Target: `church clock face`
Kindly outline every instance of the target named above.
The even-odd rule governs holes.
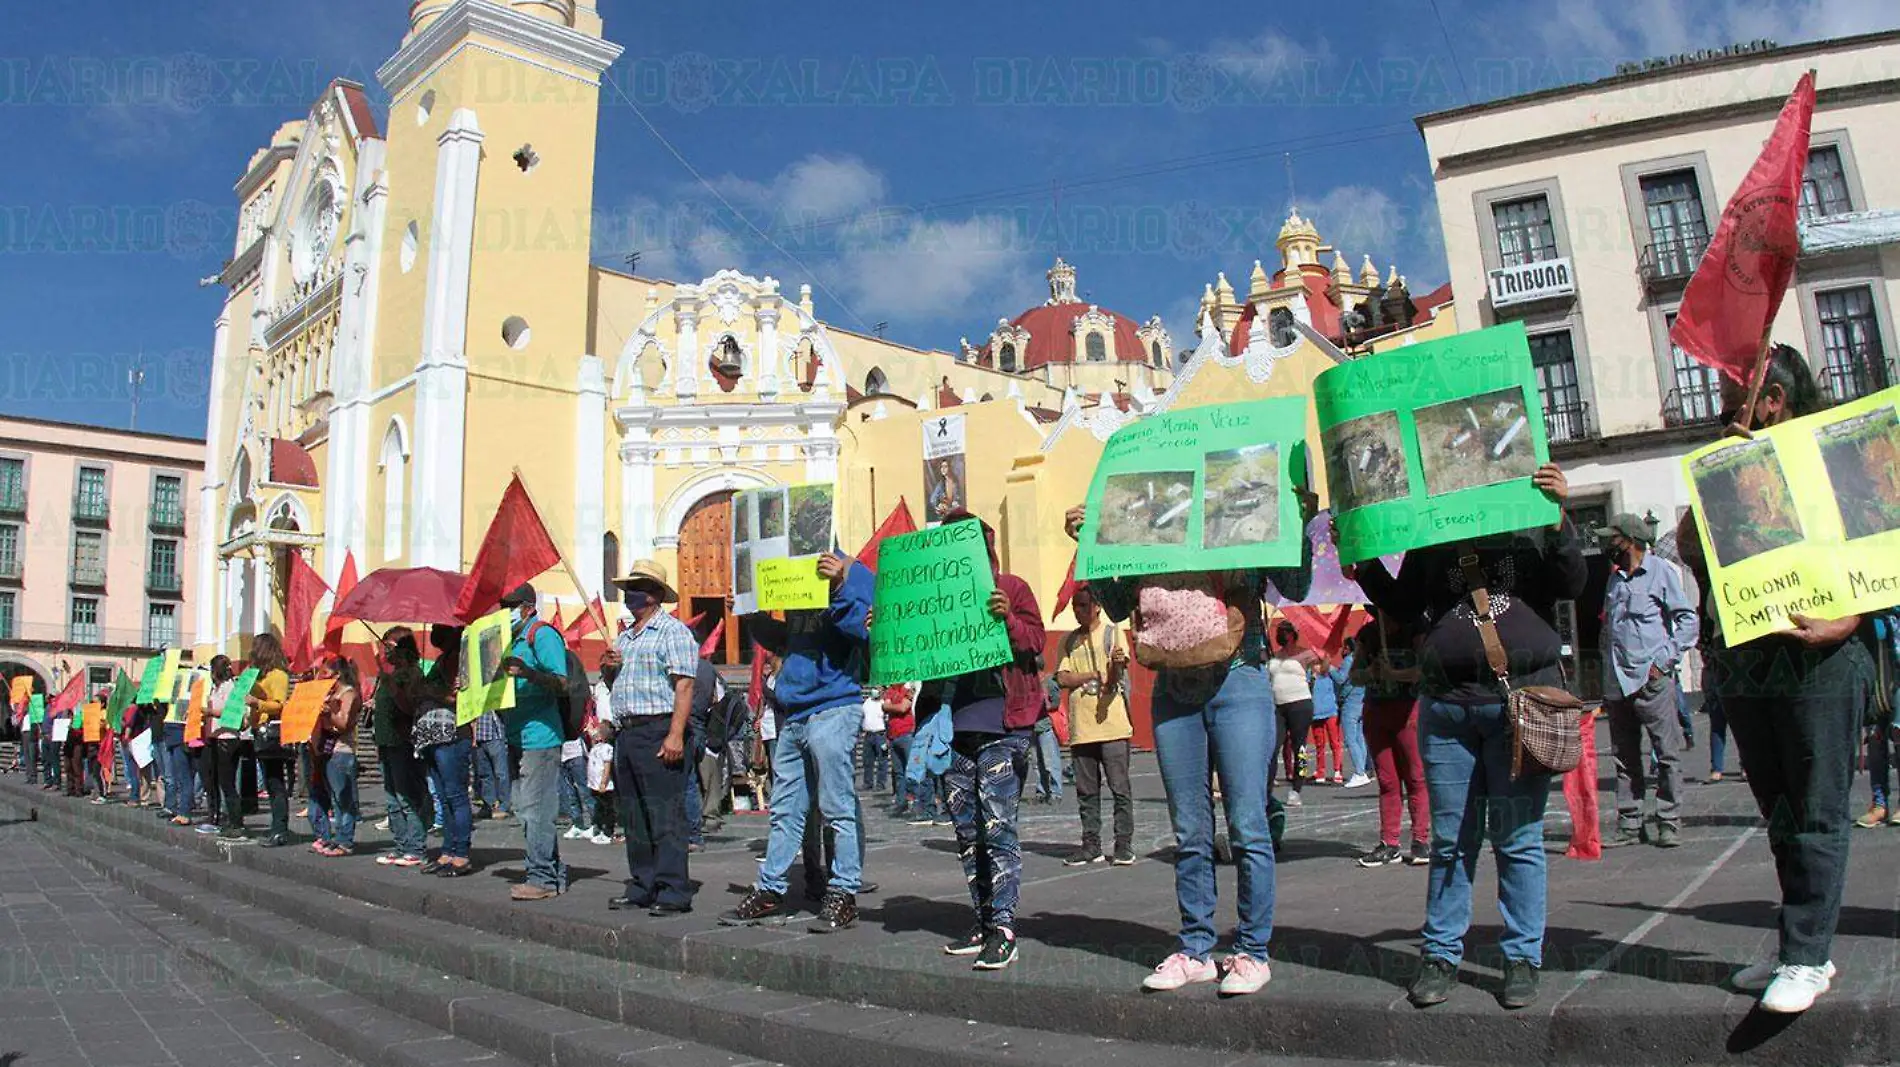
[[[327,178],[319,180],[312,188],[294,226],[291,238],[291,255],[293,274],[298,284],[306,284],[314,277],[334,244],[340,221],[341,207],[335,184]]]

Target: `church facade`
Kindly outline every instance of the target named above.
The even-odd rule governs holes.
[[[408,34],[378,73],[389,107],[379,115],[361,86],[340,80],[253,156],[236,185],[241,222],[215,332],[196,584],[196,654],[243,651],[250,635],[281,626],[289,553],[301,553],[333,584],[350,556],[362,572],[384,567],[466,568],[509,478],[518,470],[579,580],[552,573],[542,585],[570,617],[634,558],[657,557],[674,572],[688,612],[712,630],[730,587],[730,497],[736,490],[811,482],[837,483],[839,541],[852,552],[901,499],[921,522],[930,490],[922,441],[932,422],[954,414],[963,440],[961,499],[1004,531],[1005,562],[1050,598],[1069,556],[1059,514],[1082,496],[1102,442],[1120,424],[1172,407],[1305,391],[1330,358],[1294,322],[1343,344],[1395,344],[1456,329],[1448,302],[1413,301],[1395,275],[1382,287],[1369,263],[1355,276],[1306,219],[1289,219],[1271,275],[1256,261],[1245,301],[1221,277],[1204,293],[1198,335],[1178,346],[1158,317],[1138,319],[1076,299],[1076,268],[1059,259],[1048,269],[1048,299],[942,349],[915,347],[827,324],[810,292],[736,265],[695,281],[635,277],[590,262],[600,78],[619,54],[594,11],[571,0],[416,0]],[[724,629],[727,662],[747,654],[737,622]]]

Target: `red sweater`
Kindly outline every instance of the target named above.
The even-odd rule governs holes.
[[[1037,600],[1026,582],[1012,574],[998,572],[995,576],[997,588],[1005,594],[1009,604],[1008,613],[1004,621],[1015,660],[999,668],[1005,691],[1005,726],[1011,729],[1031,728],[1042,717],[1044,706],[1044,690],[1039,667],[1040,657],[1046,643],[1046,635]]]

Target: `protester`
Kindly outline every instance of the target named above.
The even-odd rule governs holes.
[[[473,818],[479,821],[509,819],[512,808],[512,780],[509,735],[500,712],[488,709],[474,719],[471,752],[475,786],[470,799],[474,809]]]
[[[1378,782],[1380,843],[1356,861],[1361,867],[1374,868],[1401,863],[1422,867],[1430,863],[1431,825],[1424,766],[1419,754],[1416,692],[1419,676],[1411,640],[1412,628],[1393,621],[1375,605],[1368,608],[1371,618],[1361,629],[1352,659],[1352,684],[1365,694],[1364,709],[1367,742]],[[1412,842],[1408,852],[1400,849],[1403,819],[1409,809]]]
[[[1543,816],[1552,777],[1533,773],[1512,777],[1513,733],[1506,718],[1502,682],[1490,666],[1467,571],[1483,581],[1514,686],[1562,685],[1561,640],[1552,621],[1557,601],[1580,597],[1587,575],[1577,531],[1566,517],[1554,527],[1409,550],[1395,579],[1377,558],[1359,564],[1350,575],[1380,610],[1402,620],[1424,614],[1419,735],[1432,817],[1432,851],[1420,973],[1409,991],[1412,1004],[1423,1009],[1449,999],[1463,955],[1480,841],[1488,835],[1498,868],[1504,974],[1500,1003],[1509,1010],[1526,1007],[1537,999],[1547,903]],[[1532,482],[1560,507],[1569,494],[1565,475],[1556,464],[1545,464],[1534,473]]]
[[[781,656],[773,696],[782,716],[777,729],[767,850],[754,888],[736,908],[721,917],[721,923],[750,925],[784,914],[790,864],[810,834],[814,838],[823,833],[811,824],[819,815],[832,834],[834,852],[827,866],[829,881],[816,918],[807,928],[816,933],[832,932],[855,924],[862,875],[863,849],[853,758],[863,721],[863,686],[869,659],[866,618],[872,607],[873,578],[868,568],[834,552],[820,557],[817,572],[830,584],[830,602],[822,612],[790,612],[782,630],[755,616],[754,628]],[[805,861],[807,879],[814,874],[810,860]]]
[[[1345,779],[1345,745],[1340,713],[1340,696],[1334,673],[1338,667],[1321,657],[1314,663],[1310,674],[1313,709],[1313,722],[1310,733],[1315,755],[1315,769],[1314,780],[1343,786]]]
[[[1364,726],[1365,685],[1355,679],[1353,670],[1357,654],[1356,638],[1350,636],[1344,639],[1339,662],[1328,671],[1338,701],[1340,726],[1347,752],[1352,761],[1352,773],[1342,785],[1347,789],[1356,789],[1372,783],[1371,764]]]
[[[525,880],[511,889],[511,900],[536,901],[549,899],[567,888],[567,867],[561,859],[555,821],[558,811],[565,726],[561,698],[567,686],[567,648],[559,630],[538,618],[536,593],[531,584],[524,583],[502,597],[500,604],[509,611],[512,643],[501,665],[513,680],[515,703],[505,716],[507,744],[513,755],[511,793],[523,828],[525,851]],[[500,803],[507,804],[509,794],[504,793]]]
[[[883,715],[881,695],[877,690],[865,690],[861,702],[863,718],[860,761],[861,767],[860,788],[865,795],[886,789],[892,776],[892,752],[887,723]]]
[[[884,687],[879,695],[880,707],[885,720],[891,759],[891,782],[893,794],[890,816],[894,819],[905,819],[911,815],[913,798],[920,798],[919,791],[914,788],[907,773],[915,725],[914,702],[919,686],[915,683],[900,683]]]
[[[471,725],[457,725],[455,690],[460,669],[462,628],[438,624],[431,628],[430,641],[439,655],[425,673],[414,637],[399,640],[388,654],[393,673],[381,684],[392,686],[398,719],[412,722],[410,741],[434,788],[434,819],[442,826],[442,844],[435,858],[419,866],[420,873],[450,878],[471,874],[472,809],[468,792],[473,735]]]
[[[606,707],[610,699],[607,687],[597,681],[593,686],[588,710],[582,721],[582,738],[564,742],[562,749],[561,814],[570,821],[563,837],[569,840],[585,840],[598,844],[609,844],[612,838],[597,831],[596,800],[588,779],[588,738],[599,732],[599,710]]]
[[[290,686],[288,663],[277,635],[266,632],[253,636],[250,665],[259,671],[256,683],[246,698],[255,754],[259,763],[269,803],[269,826],[260,847],[282,847],[289,844],[290,793],[288,775],[296,750],[284,745],[280,736],[282,710],[287,700]]]
[[[190,756],[185,737],[185,719],[189,704],[189,685],[185,697],[168,701],[161,724],[157,724],[154,749],[163,784],[163,800],[157,816],[179,826],[189,826],[196,788]]]
[[[395,681],[403,663],[419,671],[419,655],[414,634],[408,627],[396,626],[383,633],[378,649],[383,674],[375,688],[372,706],[372,733],[381,769],[392,848],[376,858],[379,865],[418,868],[426,863],[426,829],[435,818],[426,782],[428,773],[414,746],[414,680]],[[403,692],[406,683],[412,691]]]
[[[1108,862],[1121,867],[1134,864],[1134,809],[1130,778],[1130,739],[1133,734],[1125,689],[1129,651],[1119,628],[1102,616],[1090,587],[1080,586],[1073,593],[1070,606],[1078,627],[1064,636],[1054,681],[1068,694],[1071,754],[1081,825],[1081,848],[1064,863],[1072,867]],[[1112,851],[1105,853],[1102,846],[1101,793],[1104,781],[1112,797]]]
[[[1787,617],[1790,629],[1733,645],[1711,641],[1705,672],[1705,690],[1715,694],[1738,749],[1748,785],[1768,826],[1768,840],[1781,890],[1777,952],[1737,972],[1730,980],[1736,989],[1761,993],[1760,1007],[1774,1013],[1801,1013],[1830,988],[1837,971],[1830,954],[1840,914],[1852,824],[1849,807],[1858,737],[1869,706],[1874,675],[1872,628],[1857,614],[1826,620],[1798,614]],[[1827,404],[1803,356],[1790,346],[1772,348],[1758,399],[1748,411],[1746,387],[1724,376],[1721,384],[1726,422],[1760,430],[1825,409]],[[1692,509],[1678,526],[1677,547],[1702,589],[1711,590],[1697,526],[1700,517]],[[1719,616],[1710,613],[1707,623],[1719,625]]]
[[[688,853],[703,851],[704,834],[718,825],[718,820],[707,813],[711,783],[706,772],[708,727],[714,706],[724,698],[724,682],[718,675],[716,666],[708,655],[700,654],[697,660],[686,732],[684,768],[687,778],[684,795],[684,820]]]
[[[1646,732],[1654,751],[1656,768],[1656,846],[1672,849],[1680,843],[1681,759],[1685,744],[1679,712],[1680,692],[1675,676],[1684,656],[1695,647],[1698,631],[1696,612],[1671,561],[1652,556],[1653,533],[1638,515],[1624,512],[1595,532],[1614,563],[1607,579],[1603,613],[1606,653],[1603,657],[1603,706],[1614,747],[1617,782],[1617,830],[1604,847],[1616,847],[1651,841],[1644,814],[1646,782],[1641,740]]]
[[[1274,690],[1265,669],[1266,647],[1262,603],[1269,581],[1286,598],[1301,599],[1311,583],[1311,545],[1304,539],[1303,559],[1297,567],[1169,575],[1143,580],[1113,579],[1090,582],[1097,603],[1116,622],[1138,616],[1133,640],[1170,653],[1179,665],[1156,671],[1152,709],[1156,749],[1175,838],[1175,886],[1181,924],[1178,946],[1142,983],[1150,991],[1172,991],[1191,984],[1219,981],[1224,996],[1256,993],[1271,980],[1268,949],[1272,931],[1275,888],[1274,842],[1268,823],[1269,777],[1278,735]],[[1217,967],[1211,956],[1216,943],[1215,823],[1211,774],[1218,773],[1230,847],[1237,869],[1238,929],[1232,955]],[[1079,506],[1066,513],[1065,531],[1078,538],[1086,513]],[[1318,502],[1302,492],[1302,510],[1309,521]]]
[[[629,875],[624,894],[609,900],[610,909],[644,909],[657,918],[691,912],[694,891],[689,878],[685,794],[688,787],[687,734],[699,657],[693,631],[662,607],[678,601],[663,566],[651,560],[636,560],[627,576],[616,580],[633,621],[602,657],[601,670],[611,689],[608,725],[614,730],[615,784],[624,818]]]
[[[1299,808],[1303,803],[1301,786],[1311,778],[1312,768],[1306,749],[1313,721],[1314,707],[1311,679],[1320,662],[1316,653],[1304,647],[1297,629],[1292,623],[1282,620],[1275,629],[1275,651],[1268,661],[1268,670],[1281,729],[1276,749],[1280,759],[1270,761],[1267,788],[1270,796],[1276,781],[1278,766],[1283,764],[1289,780],[1286,806]]]
[[[311,744],[312,768],[310,820],[317,839],[310,850],[327,857],[341,857],[354,851],[358,816],[356,734],[362,705],[356,665],[342,656],[324,662],[317,677],[334,681],[319,712]]]

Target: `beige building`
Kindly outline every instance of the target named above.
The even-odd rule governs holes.
[[[12,417],[0,417],[0,675],[36,675],[39,689],[53,693],[76,672],[85,671],[92,690],[111,682],[117,667],[130,667],[156,648],[189,646],[193,634],[189,590],[194,568],[191,546],[202,533],[187,517],[187,501],[197,485],[206,454],[201,440]]]
[[[1826,389],[1843,400],[1894,384],[1895,308],[1900,295],[1900,170],[1893,132],[1900,124],[1900,31],[1785,47],[1762,41],[1707,56],[1646,62],[1606,79],[1421,116],[1417,121],[1429,152],[1459,320],[1473,328],[1514,320],[1524,322],[1531,338],[1554,456],[1569,469],[1576,512],[1582,519],[1627,510],[1654,513],[1667,529],[1687,502],[1678,457],[1715,436],[1720,414],[1716,375],[1671,346],[1667,335],[1685,288],[1731,195],[1756,158],[1783,104],[1805,70],[1817,71],[1818,102],[1801,205],[1804,254],[1772,336],[1805,352]]]

